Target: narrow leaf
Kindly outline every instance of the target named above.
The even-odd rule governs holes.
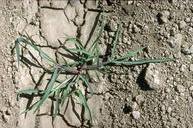
[[[57,78],[59,74],[58,73],[58,68],[55,68],[55,69],[54,73],[53,73],[50,81],[46,90],[45,89],[45,93],[38,103],[38,104],[34,112],[36,112],[39,108],[49,96],[50,93],[52,89]]]
[[[41,57],[44,59],[49,60],[47,61],[52,62],[52,64],[55,64],[56,62],[44,52],[38,47],[34,44],[36,42],[32,40],[32,39],[25,36],[17,38],[16,42],[18,46],[19,43],[24,43],[31,46],[34,50],[38,51]]]
[[[54,109],[53,118],[56,119],[54,118],[58,115],[59,111],[59,91],[60,93],[59,89],[58,92],[57,90],[55,95],[57,96],[55,96],[56,100],[55,102]]]
[[[136,55],[140,52],[144,50],[146,47],[141,47],[143,48],[140,48],[134,51],[130,51],[126,53],[126,54],[121,57],[117,59],[114,59],[118,61],[118,60],[122,60],[132,57]]]
[[[89,84],[88,79],[82,75],[80,75],[80,78],[85,86],[88,87],[91,93],[92,96],[93,94],[93,90]]]
[[[78,98],[79,96],[79,101],[80,99],[81,103],[83,106],[85,110],[85,112],[89,115],[89,119],[92,123],[92,118],[90,109],[88,105],[85,97],[80,90],[78,90],[76,91]]]
[[[126,66],[131,65],[138,65],[150,63],[161,63],[171,61],[175,60],[174,59],[168,58],[162,58],[158,59],[145,59],[133,61],[112,61],[111,63],[115,65],[128,65]]]

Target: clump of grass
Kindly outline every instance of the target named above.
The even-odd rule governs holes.
[[[80,40],[76,38],[67,38],[62,44],[69,43],[74,44],[75,48],[69,48],[64,45],[60,46],[63,50],[75,59],[73,62],[66,62],[62,64],[59,63],[52,58],[45,52],[41,48],[37,46],[36,42],[28,36],[23,35],[15,40],[15,46],[18,65],[19,68],[19,63],[22,59],[22,56],[20,52],[21,47],[26,49],[26,45],[32,48],[39,53],[39,55],[42,59],[50,64],[50,69],[40,66],[46,73],[51,73],[51,77],[48,81],[47,87],[42,90],[36,88],[23,90],[18,91],[18,98],[23,95],[28,95],[32,96],[35,95],[39,95],[40,99],[26,109],[23,113],[25,113],[31,110],[35,112],[41,107],[48,98],[52,98],[53,102],[54,102],[53,117],[58,116],[60,109],[64,104],[67,98],[71,96],[75,96],[79,101],[82,105],[85,111],[85,115],[92,124],[92,117],[90,109],[87,103],[87,99],[80,87],[79,83],[81,82],[84,87],[89,89],[93,93],[92,88],[89,83],[89,75],[88,71],[101,72],[107,70],[107,67],[114,66],[121,66],[138,65],[150,63],[158,63],[165,62],[173,60],[169,58],[151,59],[142,59],[134,61],[130,61],[129,58],[136,56],[139,52],[143,51],[144,47],[138,49],[134,51],[129,51],[120,57],[116,58],[117,52],[118,39],[120,36],[122,28],[121,24],[119,24],[118,29],[115,35],[114,40],[111,47],[111,54],[107,55],[107,59],[105,61],[100,58],[104,58],[103,57],[100,52],[99,40],[102,32],[103,32],[105,24],[103,19],[103,22],[101,23],[99,32],[95,40],[91,43],[90,47],[85,48]],[[63,74],[67,74],[68,78],[58,83],[58,77]]]

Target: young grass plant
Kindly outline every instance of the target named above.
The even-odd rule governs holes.
[[[87,103],[87,98],[84,94],[84,90],[80,89],[80,86],[84,86],[84,87],[89,89],[92,95],[93,91],[91,86],[89,83],[89,78],[91,77],[88,72],[91,71],[95,71],[95,73],[106,70],[106,67],[115,66],[120,66],[137,65],[151,63],[158,63],[165,62],[173,60],[169,58],[151,59],[142,59],[134,61],[130,61],[129,59],[135,56],[140,52],[143,51],[144,47],[138,49],[134,51],[129,51],[120,57],[116,58],[117,51],[118,39],[120,36],[122,27],[120,22],[111,48],[111,54],[106,56],[108,59],[106,61],[102,60],[99,43],[100,36],[104,29],[105,24],[103,19],[103,21],[100,28],[99,33],[96,38],[88,48],[85,48],[80,40],[76,38],[68,38],[62,43],[65,44],[69,43],[74,44],[75,48],[69,48],[65,45],[60,46],[67,54],[73,56],[74,60],[73,62],[58,63],[39,47],[37,46],[36,42],[32,40],[29,36],[22,36],[16,39],[15,43],[16,55],[19,68],[19,63],[22,59],[21,51],[21,47],[26,49],[26,45],[31,47],[40,54],[39,55],[42,59],[50,64],[51,68],[49,69],[42,67],[45,72],[49,74],[51,73],[51,77],[48,81],[47,87],[42,90],[36,88],[32,89],[27,89],[18,91],[18,98],[23,95],[32,95],[30,96],[36,95],[40,96],[40,99],[26,109],[24,112],[25,113],[31,110],[35,112],[40,109],[41,106],[45,103],[48,98],[50,98],[54,101],[53,117],[57,116],[60,111],[60,109],[64,104],[66,99],[72,96],[77,97],[80,103],[83,107],[85,112],[85,116],[92,124],[92,118],[91,111]],[[61,74],[65,74],[68,76],[65,80],[58,82],[58,76],[63,75]],[[81,85],[78,83],[82,83]]]

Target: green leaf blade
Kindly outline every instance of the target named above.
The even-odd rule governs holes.
[[[50,81],[46,90],[45,91],[45,92],[41,99],[40,99],[36,108],[34,111],[35,113],[37,111],[47,98],[48,98],[51,91],[57,78],[59,74],[58,73],[58,68],[55,68],[54,73],[53,73]]]
[[[111,63],[115,65],[127,65],[125,66],[134,65],[138,65],[152,63],[162,63],[170,61],[173,61],[175,59],[167,58],[162,58],[158,59],[145,59],[133,61],[112,61]]]
[[[80,99],[81,103],[83,106],[85,110],[85,112],[89,114],[89,119],[91,122],[92,124],[92,117],[90,109],[88,105],[85,97],[80,90],[78,90],[76,91],[78,98],[79,96],[79,101]]]

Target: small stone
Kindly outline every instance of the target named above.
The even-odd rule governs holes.
[[[109,32],[108,35],[109,33],[109,37],[114,37],[115,33],[116,32]]]
[[[133,29],[132,27],[134,33],[138,33],[142,30],[136,25],[133,25]]]
[[[193,54],[193,44],[192,47],[191,45],[189,49],[191,54]]]
[[[168,44],[169,44],[171,48],[180,48],[181,46],[182,41],[183,37],[182,34],[177,34],[173,36],[168,40]]]
[[[112,96],[110,93],[106,93],[104,97],[105,100],[108,100],[113,97]]]
[[[161,78],[159,72],[158,66],[154,66],[156,65],[152,63],[150,64],[149,64],[148,68],[147,68],[145,76],[145,80],[151,89],[159,89],[160,87],[161,82]]]
[[[165,108],[166,109],[164,105],[161,106],[161,111],[164,112],[165,112]]]
[[[148,32],[149,30],[149,28],[146,24],[143,28],[144,33],[145,32]]]
[[[167,113],[170,114],[172,110],[172,108],[170,107],[167,108]]]
[[[192,71],[193,71],[193,64],[190,64],[189,70]]]
[[[168,22],[168,18],[170,14],[170,12],[166,10],[164,11],[162,11],[162,12],[158,14],[158,18],[159,22],[163,24],[163,23],[167,23]]]
[[[185,91],[185,87],[181,85],[177,85],[176,87],[176,91],[180,93],[186,92]]]
[[[125,37],[123,37],[123,42],[125,45],[128,41],[129,40]]]
[[[193,100],[191,96],[188,96],[187,100],[188,98],[188,102],[192,102],[192,100]]]
[[[144,97],[141,95],[139,95],[135,97],[135,101],[140,105],[145,101]]]
[[[193,91],[193,86],[192,86],[188,89],[191,91]]]
[[[185,20],[185,22],[189,23],[191,20],[188,16]]]
[[[128,0],[127,4],[129,5],[133,3],[135,1],[131,0]]]
[[[181,72],[185,72],[186,68],[186,65],[181,65],[180,70]]]
[[[138,119],[140,118],[140,112],[138,111],[133,111],[132,113],[132,117],[137,120]]]
[[[190,48],[186,47],[182,48],[181,52],[186,55],[190,55],[193,54],[193,45],[189,47]]]
[[[114,32],[117,31],[118,27],[118,26],[117,22],[113,19],[111,19],[107,25],[107,26],[110,30]]]
[[[166,93],[170,93],[172,91],[168,88],[166,88],[165,91]]]
[[[182,29],[186,27],[186,22],[184,21],[180,21],[179,24],[179,29]]]
[[[176,33],[176,28],[173,27],[170,31],[170,36],[174,36]]]
[[[131,107],[133,111],[140,109],[139,108],[138,104],[135,102],[133,102]]]

